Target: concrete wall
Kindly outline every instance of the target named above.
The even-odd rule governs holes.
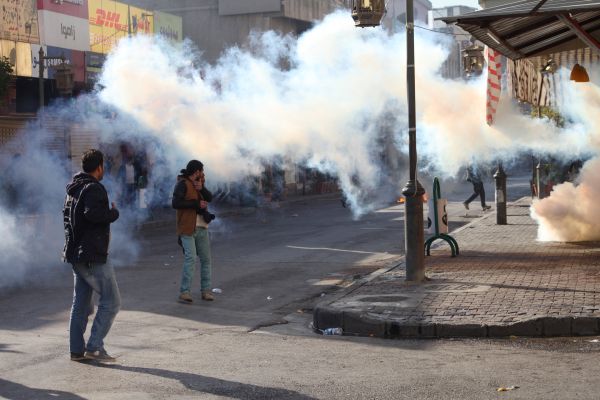
[[[195,42],[208,62],[213,62],[217,60],[224,50],[232,46],[241,46],[246,45],[250,32],[273,30],[286,34],[299,34],[308,29],[313,21],[321,19],[343,2],[339,0],[281,0],[281,8],[279,12],[262,12],[266,10],[275,10],[273,0],[242,0],[245,4],[237,8],[228,0],[130,0],[129,3],[148,9],[168,12],[182,17],[184,37],[189,38]],[[226,10],[229,15],[220,15],[219,9]],[[233,12],[246,12],[241,14],[237,14]]]

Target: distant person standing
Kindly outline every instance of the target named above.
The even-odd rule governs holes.
[[[480,198],[482,209],[485,211],[491,209],[492,206],[486,205],[485,192],[484,186],[479,171],[476,166],[471,165],[467,169],[467,173],[466,180],[473,185],[473,193],[468,199],[463,202],[463,204],[466,210],[469,210],[469,205],[475,198],[479,196]]]
[[[177,178],[177,182],[174,189],[172,201],[172,207],[177,210],[176,219],[177,234],[184,253],[179,301],[188,304],[194,302],[191,293],[192,280],[194,275],[196,259],[200,258],[201,270],[201,300],[211,301],[215,299],[211,292],[211,257],[208,225],[216,217],[208,211],[208,204],[212,199],[212,193],[205,188],[205,178],[203,164],[197,160],[191,160]]]
[[[108,354],[104,347],[104,339],[108,333],[120,308],[121,299],[113,267],[107,261],[110,236],[110,224],[118,220],[119,214],[114,202],[110,209],[106,188],[100,183],[104,175],[104,158],[102,152],[93,149],[85,152],[82,157],[82,171],[76,174],[66,188],[67,193],[63,210],[65,237],[63,256],[64,261],[72,264],[74,276],[74,292],[70,320],[70,353],[72,361],[93,360],[112,363],[117,360]],[[87,345],[85,345],[84,338],[89,316],[94,312],[94,305],[92,296],[95,291],[99,296],[98,308]]]

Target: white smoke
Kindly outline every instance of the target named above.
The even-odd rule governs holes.
[[[597,204],[600,197],[600,159],[596,158],[587,162],[582,169],[578,180],[575,184],[567,182],[555,186],[550,196],[534,203],[532,207],[532,216],[539,223],[538,234],[538,240],[545,241],[576,242],[583,241],[595,241],[600,240],[600,209]]]
[[[174,153],[202,159],[217,179],[234,180],[260,169],[261,162],[277,155],[286,155],[337,175],[346,191],[351,192],[358,181],[362,190],[376,190],[381,170],[380,144],[381,122],[387,115],[394,115],[393,129],[397,147],[404,151],[406,127],[406,53],[404,32],[391,35],[380,29],[356,29],[346,12],[340,11],[329,16],[321,23],[295,40],[270,33],[253,37],[251,49],[230,48],[214,66],[202,65],[201,72],[196,68],[200,62],[188,43],[177,47],[152,37],[138,37],[122,40],[106,64],[102,80],[101,99],[130,115],[174,147]],[[488,161],[499,158],[510,158],[527,151],[581,154],[587,150],[592,138],[584,125],[573,125],[563,131],[547,121],[524,116],[510,101],[502,101],[494,125],[490,127],[485,122],[485,76],[471,82],[446,80],[440,76],[439,69],[447,55],[444,44],[434,33],[418,31],[416,37],[418,139],[421,168],[428,167],[445,176],[454,176],[459,168],[472,161]]]
[[[253,35],[248,48],[231,48],[213,65],[206,64],[191,43],[175,45],[154,38],[138,36],[122,40],[106,62],[100,93],[83,96],[70,103],[56,105],[51,112],[62,120],[100,132],[100,142],[115,147],[122,140],[137,142],[146,147],[150,146],[158,161],[154,177],[164,194],[171,192],[176,172],[191,158],[203,160],[210,181],[243,181],[260,173],[264,164],[283,159],[312,167],[337,176],[356,215],[370,210],[379,194],[396,195],[405,182],[403,155],[406,151],[406,34],[388,34],[382,29],[357,29],[346,12],[337,12],[297,38],[271,32]],[[567,154],[571,157],[586,156],[600,148],[597,132],[599,95],[594,85],[568,100],[568,126],[561,130],[548,121],[523,116],[509,101],[502,101],[493,127],[485,123],[485,76],[471,82],[444,80],[438,72],[448,53],[448,43],[437,34],[419,30],[416,35],[417,135],[420,156],[419,167],[443,176],[453,176],[467,162],[514,158],[520,152]],[[0,208],[0,233],[3,258],[0,264],[0,288],[25,280],[33,271],[48,270],[59,262],[63,239],[60,211],[71,167],[43,149],[48,147],[27,138],[23,160],[10,175],[19,189],[19,200],[36,208],[35,212],[14,211],[4,199]],[[137,254],[131,229],[138,216],[124,214],[116,224],[110,251],[124,263],[132,262]],[[45,215],[37,221],[24,225],[22,215]],[[106,177],[111,201],[117,191],[116,183]],[[535,215],[549,221],[556,219],[539,207]],[[30,128],[26,138],[44,137],[45,133]]]

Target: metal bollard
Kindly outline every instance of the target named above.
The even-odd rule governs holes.
[[[506,175],[504,171],[501,162],[498,166],[498,169],[494,175],[496,192],[496,202],[497,224],[500,225],[507,225],[506,196]]]

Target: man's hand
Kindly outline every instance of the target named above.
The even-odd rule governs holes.
[[[116,204],[117,203],[113,202],[111,204],[111,209],[116,210],[118,210],[116,206]]]
[[[202,209],[206,209],[208,205],[208,202],[207,202],[203,200],[201,200],[200,203],[200,208]]]

